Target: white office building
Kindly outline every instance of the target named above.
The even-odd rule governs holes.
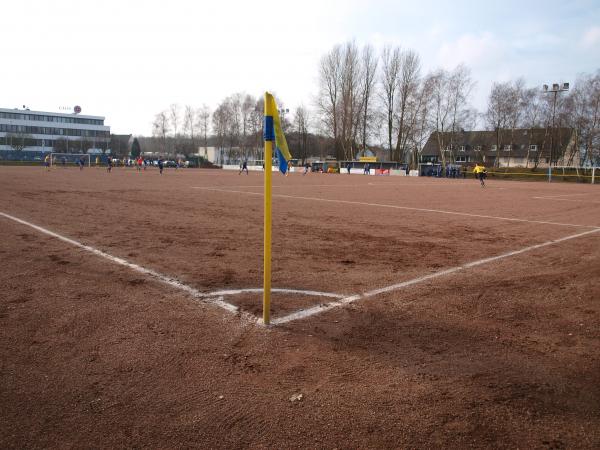
[[[76,106],[75,113],[61,113],[34,111],[27,109],[8,109],[0,108],[0,151],[49,152],[65,152],[76,153],[80,152],[99,153],[109,148],[110,136],[110,127],[104,125],[105,117],[77,114],[80,108]]]

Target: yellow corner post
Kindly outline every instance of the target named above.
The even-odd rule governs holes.
[[[266,91],[264,99],[264,269],[263,292],[263,321],[265,325],[269,325],[270,320],[271,280],[271,246],[272,204],[271,194],[272,172],[272,157],[273,143],[275,139],[274,126],[274,113],[273,109],[274,105],[271,94]]]

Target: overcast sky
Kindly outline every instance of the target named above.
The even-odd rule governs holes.
[[[506,0],[499,2],[456,0],[447,2],[427,0],[408,1],[370,0],[235,1],[231,0],[203,1],[51,0],[20,0],[3,2],[1,10],[0,42],[2,59],[0,66],[0,107],[14,108],[26,105],[33,110],[58,111],[60,107],[83,106],[82,114],[103,115],[114,133],[150,134],[153,116],[173,103],[201,106],[204,102],[213,109],[225,97],[236,92],[246,92],[258,97],[266,90],[273,90],[292,110],[301,103],[311,107],[316,92],[318,60],[335,45],[354,38],[359,45],[371,43],[378,49],[388,43],[414,49],[420,54],[424,71],[442,67],[450,69],[462,62],[468,65],[477,84],[472,103],[476,108],[484,109],[491,82],[524,77],[528,85],[540,85],[545,82],[574,82],[577,74],[594,72],[600,68],[600,0],[526,1]]]

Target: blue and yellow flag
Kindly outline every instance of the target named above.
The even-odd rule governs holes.
[[[279,170],[285,174],[288,169],[289,162],[292,158],[284,135],[282,129],[277,107],[274,97],[270,93],[266,93],[265,98],[265,110],[264,133],[264,141],[275,141],[275,150],[276,156],[279,162]]]

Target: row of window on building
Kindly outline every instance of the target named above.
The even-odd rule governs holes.
[[[456,146],[450,145],[444,149],[447,153],[455,149],[464,152],[468,150],[481,151],[483,151],[483,146],[479,145],[475,146],[465,146],[467,145]],[[517,148],[517,145],[506,144],[501,146],[503,151],[510,151]],[[528,149],[531,151],[537,151],[539,146],[535,144],[531,144]],[[489,147],[491,152],[497,151],[498,147],[495,143]],[[527,147],[524,144],[519,147],[523,150]]]
[[[37,134],[48,135],[74,136],[104,138],[109,138],[110,134],[109,131],[99,130],[87,130],[63,128],[44,127],[17,125],[0,124],[0,132],[15,133]]]
[[[77,117],[69,117],[48,115],[24,113],[18,113],[0,112],[0,119],[24,120],[66,123],[93,125],[103,125],[103,119],[92,119]]]
[[[497,157],[490,157],[486,158],[484,154],[482,159],[468,155],[457,155],[454,159],[454,163],[465,163],[476,162],[493,163]],[[438,163],[440,160],[439,156],[435,155],[425,155],[421,157],[421,163]],[[534,156],[530,156],[529,161],[535,161],[538,159]],[[546,164],[549,160],[549,158],[545,158]]]
[[[61,140],[42,139],[26,138],[22,140],[17,138],[13,138],[12,141],[10,136],[5,137],[0,137],[0,146],[4,145],[5,146],[13,147],[13,144],[20,144],[23,148],[32,147],[38,147],[45,148],[49,151],[51,151],[53,147],[58,146]],[[107,146],[109,142],[102,143],[96,142],[92,144],[91,142],[84,140],[75,140],[69,141],[65,139],[62,139],[63,143],[60,146],[62,148],[67,147],[76,149],[82,147],[90,147],[94,146],[103,148]]]

